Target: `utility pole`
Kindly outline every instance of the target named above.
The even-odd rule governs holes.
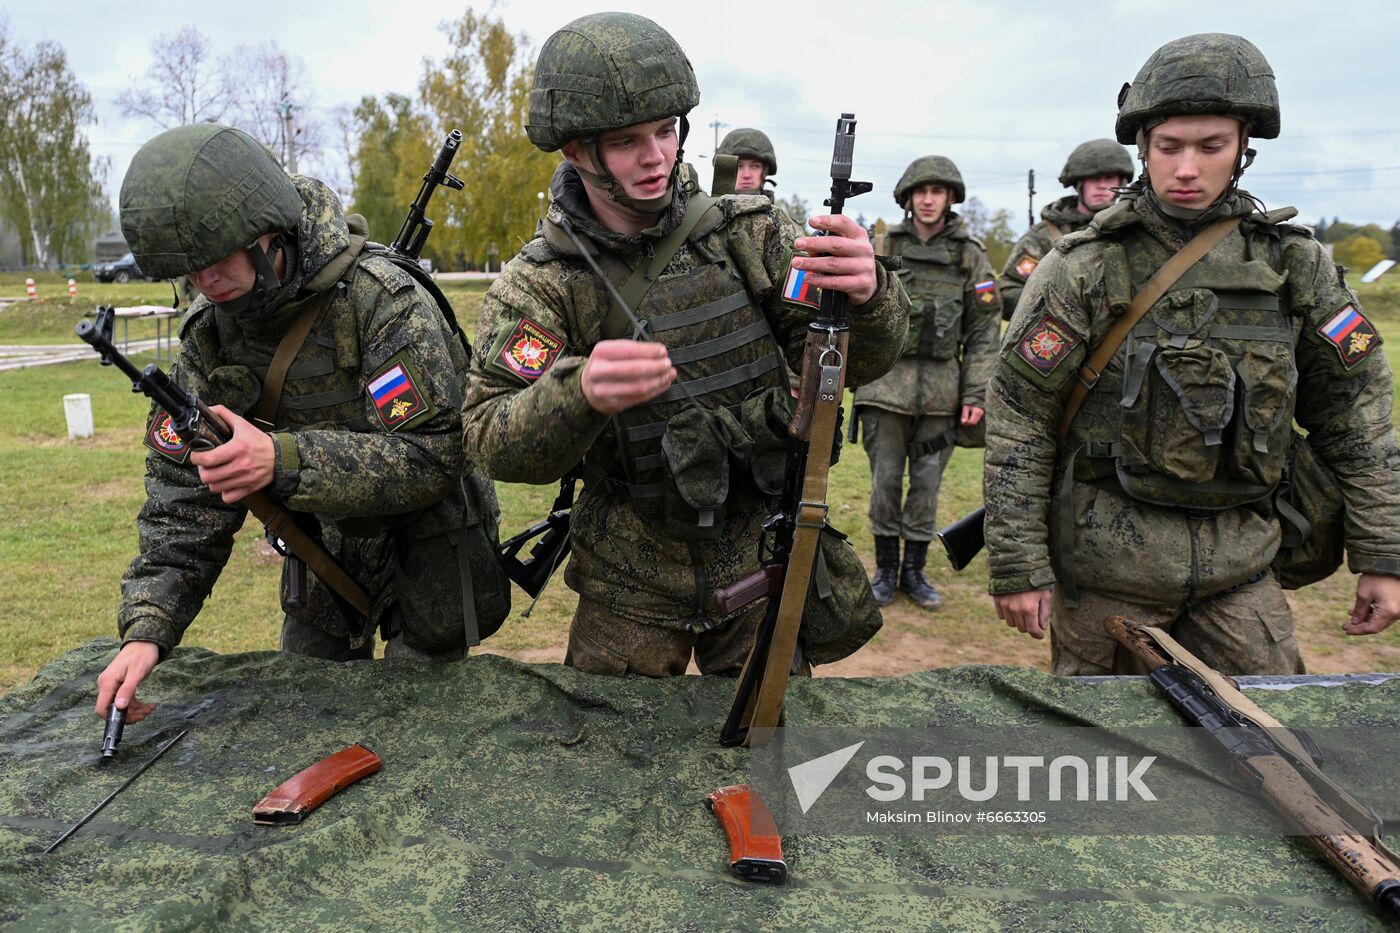
[[[294,173],[298,172],[296,157],[295,135],[296,131],[293,124],[293,112],[296,108],[285,96],[277,105],[281,118],[284,147],[284,164],[288,173]]]
[[[1033,168],[1028,171],[1027,185],[1028,193],[1028,223],[1032,228],[1036,222],[1034,212],[1034,197],[1036,193],[1035,184],[1035,173]]]
[[[730,125],[720,121],[716,113],[714,121],[710,125],[714,130],[714,151],[717,151],[719,143],[719,129]]]

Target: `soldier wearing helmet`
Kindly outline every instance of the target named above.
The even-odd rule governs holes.
[[[181,639],[219,576],[247,513],[243,497],[263,489],[318,529],[326,550],[371,599],[371,618],[341,608],[328,586],[310,572],[297,602],[288,587],[295,565],[284,568],[282,650],[336,661],[372,657],[376,630],[387,639],[386,655],[436,661],[461,659],[470,640],[469,623],[488,631],[508,612],[508,583],[491,562],[497,510],[490,481],[463,459],[459,411],[469,350],[429,294],[367,238],[363,218],[345,214],[332,191],[315,178],[286,174],[260,143],[238,129],[203,123],[162,132],[135,153],[119,199],[123,231],[142,269],[157,277],[187,277],[203,291],[182,321],[180,349],[170,377],[211,406],[233,429],[233,440],[211,451],[193,451],[170,428],[170,415],[154,406],[147,424],[146,501],[138,518],[140,552],[123,578],[119,622],[123,648],[99,679],[98,714],[115,698],[135,722],[150,710],[134,696],[140,681]]]
[[[579,595],[565,663],[601,674],[681,675],[693,653],[701,672],[738,673],[763,610],[761,603],[722,617],[711,594],[757,569],[757,546],[767,495],[777,491],[783,440],[773,432],[791,406],[789,367],[796,366],[814,295],[784,291],[796,269],[817,285],[847,292],[852,304],[850,379],[867,382],[888,368],[906,327],[908,306],[900,288],[875,261],[864,231],[849,217],[816,218],[815,227],[833,235],[810,239],[778,217],[768,199],[750,195],[713,198],[700,192],[680,153],[700,93],[685,53],[662,27],[639,15],[603,12],[578,19],[553,34],[540,49],[526,130],[537,147],[565,156],[551,183],[553,202],[536,238],[525,246],[486,295],[464,412],[465,441],[498,481],[553,483],[580,466],[585,487],[573,511],[566,581]],[[861,613],[878,618],[860,572]],[[621,294],[615,300],[602,276]]]
[[[1102,629],[1105,616],[1119,614],[1165,629],[1214,668],[1233,674],[1291,674],[1304,670],[1279,576],[1301,584],[1294,572],[1308,522],[1299,520],[1330,485],[1344,505],[1344,521],[1311,528],[1315,536],[1334,526],[1358,583],[1348,634],[1381,632],[1400,614],[1400,458],[1391,421],[1394,382],[1379,337],[1341,273],[1290,208],[1268,211],[1238,185],[1254,154],[1249,141],[1279,136],[1280,114],[1273,72],[1258,48],[1239,36],[1203,33],[1172,41],[1155,52],[1118,98],[1117,140],[1136,145],[1144,169],[1138,181],[1084,230],[1060,238],[1027,286],[1007,333],[989,392],[985,490],[990,586],[1000,618],[1037,638],[1049,627],[1054,671],[1071,675],[1123,673],[1135,668]],[[1198,262],[1167,265],[1197,235]]]
[[[924,574],[929,545],[936,532],[937,500],[943,472],[951,452],[950,438],[961,428],[964,442],[976,444],[985,405],[985,387],[995,355],[1002,304],[983,242],[970,234],[953,206],[966,200],[965,184],[955,164],[944,156],[925,156],[911,163],[895,186],[894,197],[906,216],[886,234],[887,252],[902,259],[901,277],[914,307],[901,357],[889,374],[857,390],[854,399],[872,472],[870,522],[875,541],[877,571],[871,587],[879,605],[891,604],[899,587],[922,609],[938,609],[942,597]],[[906,463],[909,479],[905,493]]]
[[[776,156],[770,139],[764,132],[752,128],[737,128],[727,134],[717,147],[716,154],[734,156],[739,160],[734,193],[745,194],[767,194],[771,200],[772,194],[767,186],[772,184],[772,177],[778,172]]]
[[[1086,227],[1097,212],[1110,206],[1117,197],[1117,191],[1131,182],[1135,171],[1130,155],[1124,146],[1111,139],[1096,139],[1082,143],[1071,152],[1059,177],[1061,186],[1075,188],[1075,194],[1057,199],[1042,208],[1040,221],[1018,240],[1010,252],[999,279],[1004,319],[1010,319],[1027,279],[1060,236]]]

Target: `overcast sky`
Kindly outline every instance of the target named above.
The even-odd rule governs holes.
[[[813,0],[800,5],[708,0],[700,4],[638,3],[618,6],[653,17],[679,40],[696,68],[702,93],[686,155],[708,179],[716,118],[728,127],[757,126],[773,137],[779,159],[778,194],[800,194],[816,207],[824,195],[836,115],[849,110],[858,116],[855,177],[874,182],[876,191],[850,203],[849,212],[897,219],[891,191],[904,166],[921,154],[946,154],[960,166],[971,196],[1011,212],[1018,230],[1025,225],[1027,168],[1037,171],[1037,208],[1064,193],[1055,179],[1069,150],[1082,140],[1112,135],[1117,91],[1160,44],[1189,33],[1213,31],[1243,34],[1260,47],[1275,68],[1282,102],[1283,136],[1257,142],[1259,157],[1244,184],[1271,207],[1294,205],[1309,224],[1324,215],[1389,226],[1400,217],[1400,123],[1398,119],[1400,8],[1393,3],[1357,0],[1347,3],[1156,0],[1027,4],[990,0],[868,0],[850,4]],[[447,47],[437,24],[462,15],[461,2],[224,3],[68,0],[59,15],[42,3],[4,2],[13,40],[51,39],[64,45],[75,73],[95,97],[100,123],[90,131],[95,154],[111,156],[113,193],[136,147],[159,128],[121,115],[114,98],[148,66],[150,38],[192,23],[211,38],[216,53],[271,39],[307,62],[314,84],[310,113],[328,118],[330,108],[389,91],[413,95],[426,57],[439,58]],[[547,0],[507,0],[490,8],[537,47],[555,28],[596,8]]]

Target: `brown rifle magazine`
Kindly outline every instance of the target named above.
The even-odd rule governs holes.
[[[289,825],[301,822],[311,812],[332,796],[357,781],[379,771],[383,765],[380,757],[368,747],[357,743],[306,768],[284,782],[256,803],[253,809],[253,822],[263,825]]]

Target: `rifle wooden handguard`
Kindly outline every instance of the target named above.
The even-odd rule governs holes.
[[[726,615],[747,606],[763,597],[775,598],[781,594],[785,568],[779,564],[769,564],[727,587],[714,591],[717,610],[720,615]]]
[[[383,765],[379,756],[366,746],[357,743],[308,767],[281,784],[255,804],[253,811],[253,822],[264,825],[287,825],[301,822],[308,814],[336,793],[363,778],[378,772]]]
[[[787,868],[782,852],[780,837],[771,813],[762,800],[746,783],[721,788],[708,795],[707,804],[718,819],[730,842],[730,868],[732,873],[742,880],[765,883],[780,884],[786,880]]]

